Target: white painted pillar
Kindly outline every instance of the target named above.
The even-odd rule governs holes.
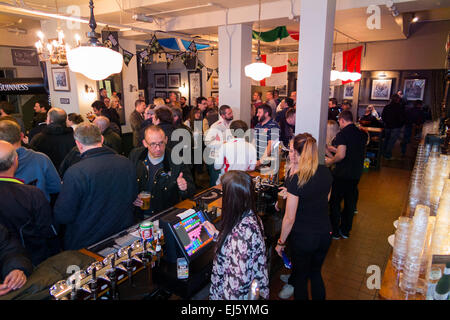
[[[218,30],[219,38],[219,105],[226,104],[233,108],[234,119],[239,119],[244,121],[250,126],[251,112],[251,79],[245,76],[244,69],[246,65],[251,63],[252,35],[252,29],[251,24],[234,24],[236,25],[219,26]]]
[[[320,163],[324,162],[328,107],[330,76],[332,55],[333,33],[335,18],[336,0],[316,0],[312,1],[302,1],[300,13],[300,29],[297,91],[296,134],[306,132],[310,133],[318,142],[319,158]]]

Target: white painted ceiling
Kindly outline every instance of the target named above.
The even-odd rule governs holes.
[[[221,10],[221,8],[237,8],[257,4],[258,0],[229,0],[225,1],[215,0],[98,0],[93,2],[97,9],[96,19],[101,22],[139,27],[149,29],[149,24],[136,21],[132,19],[132,14],[143,14],[152,15],[160,21],[168,21],[187,15],[193,15]],[[366,7],[337,11],[335,19],[335,29],[339,31],[336,37],[336,43],[367,42],[406,39],[405,33],[386,7],[381,5],[381,30],[369,30],[365,24],[369,16],[366,12]],[[402,0],[407,2],[396,3],[397,9],[403,14],[415,14],[422,20],[450,20],[450,0],[428,0],[410,1]],[[0,27],[11,23],[21,28],[27,28],[34,29],[36,22],[42,18],[27,14],[14,13],[7,7],[1,4],[17,5],[21,1],[9,0],[0,0]],[[79,5],[82,9],[82,15],[87,14],[89,0],[24,0],[23,3],[29,8],[54,13],[57,7],[62,14],[68,5]],[[299,32],[299,22],[285,18],[261,21],[261,31],[266,31],[278,26],[287,26],[288,30]],[[182,30],[177,32],[187,35],[198,36],[205,40],[217,41],[217,25],[208,27]],[[287,39],[278,43],[264,43],[264,47],[274,48],[279,47],[288,50],[297,50],[297,41]],[[145,33],[124,33],[125,37],[137,40],[147,40],[150,36]],[[183,9],[188,7],[188,10],[178,11],[159,15],[158,12]],[[253,22],[253,29],[258,31],[258,22]],[[271,0],[262,0],[262,3],[279,2]],[[290,6],[290,0],[286,0],[286,6]],[[203,6],[198,8],[191,8],[196,6]],[[19,19],[23,20],[18,23]]]

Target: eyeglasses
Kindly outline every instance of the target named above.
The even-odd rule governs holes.
[[[153,142],[154,143],[150,143],[149,145],[152,149],[156,149],[154,148],[158,147],[160,148],[165,145],[165,142],[161,142],[157,143]]]

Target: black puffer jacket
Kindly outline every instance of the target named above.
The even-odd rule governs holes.
[[[139,214],[152,215],[168,208],[183,200],[193,196],[195,192],[195,186],[190,169],[187,165],[183,164],[175,165],[171,159],[171,150],[166,148],[162,169],[158,170],[153,181],[154,185],[152,189],[151,202],[150,200],[151,206],[150,210],[143,212],[138,208]],[[132,149],[129,158],[135,164],[138,184],[139,192],[146,190],[150,179],[148,170],[144,163],[148,153],[147,149],[143,147]],[[187,191],[182,191],[178,189],[177,179],[181,172],[183,173],[183,177],[187,183]]]
[[[53,225],[52,213],[51,208],[44,193],[41,190],[34,186],[22,184],[20,180],[12,178],[8,179],[2,178],[0,182],[0,224],[4,225],[11,233],[11,235],[19,239],[26,250],[34,265],[37,265],[52,255],[58,252],[58,244],[56,231]]]
[[[30,141],[30,147],[36,151],[45,153],[52,161],[56,168],[59,168],[61,163],[66,155],[68,154],[75,145],[75,141],[73,135],[73,129],[69,127],[53,124],[46,126],[46,127]]]
[[[30,260],[26,255],[26,253],[24,249],[16,239],[11,237],[7,228],[0,224],[0,283],[2,283],[6,276],[12,271],[17,269],[23,271],[27,277],[32,273],[33,267]]]

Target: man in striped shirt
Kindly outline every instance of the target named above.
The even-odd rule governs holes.
[[[257,167],[264,163],[264,159],[271,156],[273,146],[279,141],[280,130],[279,126],[272,118],[272,110],[270,106],[265,103],[257,108],[258,123],[255,127],[255,138],[257,154]]]
[[[222,170],[217,180],[216,184],[220,184],[220,177],[225,173],[231,170],[251,171],[255,169],[256,161],[256,149],[251,143],[247,142],[244,136],[248,129],[247,124],[241,120],[235,120],[230,125],[230,129],[234,137],[222,145],[218,148],[214,163],[214,168],[217,170]]]

